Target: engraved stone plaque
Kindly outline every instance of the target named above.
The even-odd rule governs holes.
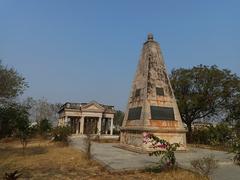
[[[128,120],[140,120],[142,107],[136,107],[134,108],[130,108],[129,111],[128,116]]]
[[[174,112],[173,108],[169,107],[162,107],[156,106],[152,106],[150,107],[151,111],[151,119],[154,120],[175,120],[174,113]]]
[[[156,92],[157,96],[164,96],[164,89],[159,87],[156,87]]]
[[[139,97],[140,95],[140,89],[137,89],[135,92],[135,97]]]

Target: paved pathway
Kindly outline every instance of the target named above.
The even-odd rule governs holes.
[[[99,162],[108,169],[112,171],[134,170],[139,169],[143,169],[148,166],[157,163],[157,157],[151,157],[146,154],[141,154],[129,151],[114,147],[115,143],[92,143],[92,154],[93,158]],[[211,174],[212,179],[219,180],[240,180],[240,168],[232,163],[232,159],[233,155],[225,152],[198,148],[190,148],[188,152],[176,152],[177,161],[181,167],[187,168],[191,168],[190,162],[194,159],[197,159],[204,156],[213,155],[219,162],[219,166],[214,172],[212,176]],[[84,151],[84,142],[83,138],[79,137],[72,137],[72,143],[73,147],[77,148]]]

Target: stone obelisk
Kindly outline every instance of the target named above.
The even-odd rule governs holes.
[[[123,123],[121,129],[120,145],[131,150],[143,152],[151,151],[152,149],[147,145],[143,143],[143,136],[144,132],[153,133],[162,139],[164,139],[171,143],[181,143],[179,150],[186,150],[186,130],[184,129],[179,111],[170,82],[159,45],[154,39],[152,34],[150,32],[146,41],[143,46],[135,77],[132,83],[132,87]]]

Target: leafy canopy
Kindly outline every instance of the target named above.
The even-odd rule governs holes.
[[[1,106],[0,109],[0,138],[14,135],[18,135],[23,132],[28,130],[29,125],[28,112],[28,108],[20,104],[11,102],[4,106]]]
[[[11,98],[14,98],[23,93],[23,92],[28,86],[26,82],[24,77],[23,77],[13,68],[9,68],[6,66],[4,66],[0,59],[0,102]]]
[[[232,106],[233,99],[240,93],[240,80],[238,76],[230,71],[226,69],[220,69],[216,66],[210,66],[200,65],[194,67],[190,69],[181,68],[175,69],[171,72],[170,78],[171,82],[177,101],[181,115],[183,121],[188,127],[189,132],[191,132],[191,126],[192,122],[198,119],[202,119],[223,113],[224,111]]]

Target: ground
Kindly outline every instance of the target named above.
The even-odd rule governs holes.
[[[92,145],[92,155],[94,159],[100,163],[109,170],[114,172],[115,171],[134,170],[138,169],[143,169],[154,164],[160,160],[152,155],[150,158],[148,154],[141,154],[122,149],[118,148],[118,143],[101,143],[93,142]],[[213,156],[217,160],[218,164],[218,168],[214,170],[210,177],[214,180],[240,180],[240,167],[233,164],[233,158],[234,154],[224,151],[220,151],[209,149],[192,147],[188,146],[188,151],[179,151],[175,153],[177,161],[179,167],[181,167],[185,169],[189,169],[194,170],[191,165],[191,161],[197,159],[204,157]],[[85,150],[83,137],[80,136],[71,138],[71,142],[72,146],[76,148],[76,149]]]
[[[193,172],[187,170],[179,169],[166,172],[158,173],[150,173],[142,171],[116,172],[110,172],[104,168],[94,160],[87,160],[85,154],[78,150],[71,147],[62,146],[61,144],[50,143],[48,140],[38,139],[34,139],[29,142],[27,149],[26,149],[24,154],[19,141],[15,140],[5,140],[0,142],[0,178],[4,177],[4,172],[11,172],[15,170],[19,170],[23,173],[22,178],[39,179],[158,179],[165,180],[163,179],[194,180],[198,180],[207,179]]]

